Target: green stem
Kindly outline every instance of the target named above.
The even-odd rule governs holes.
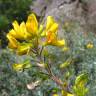
[[[63,90],[67,90],[63,87],[63,82],[61,81],[61,79],[59,79],[57,76],[54,75],[54,73],[52,72],[50,64],[47,64],[46,67],[44,68],[48,72],[48,74],[51,80],[53,80],[57,85],[59,85]],[[41,63],[42,62],[43,64],[46,64],[46,60],[45,59],[44,60],[42,58],[44,58],[42,57],[42,52],[44,47],[42,47],[41,51],[40,51],[40,55],[39,52],[37,52],[37,57]],[[38,51],[38,50],[37,50]],[[45,58],[45,57],[44,57]]]

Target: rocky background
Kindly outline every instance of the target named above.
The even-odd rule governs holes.
[[[46,18],[49,15],[53,16],[59,23],[60,21],[60,27],[63,23],[64,25],[64,22],[72,21],[79,22],[81,27],[83,27],[81,28],[87,32],[88,31],[90,31],[96,33],[95,31],[96,27],[96,17],[95,19],[96,15],[96,0],[38,0],[34,1],[33,6],[31,6],[31,10],[37,14],[38,16],[42,16]]]

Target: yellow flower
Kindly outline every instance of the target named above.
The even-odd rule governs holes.
[[[54,23],[55,22],[52,16],[48,16],[47,19],[46,26],[46,30],[50,29],[50,28]]]
[[[45,45],[50,45],[57,46],[61,47],[59,46],[64,46],[65,44],[65,40],[64,39],[62,40],[58,40],[57,35],[57,34],[50,31],[49,31],[46,36],[46,40]]]
[[[67,96],[75,96],[73,94],[67,93]]]
[[[13,64],[13,66],[12,66],[14,70],[19,71],[21,71],[23,68],[23,64]]]
[[[52,16],[48,16],[47,18],[46,27],[46,31],[49,31],[53,32],[53,33],[57,31],[58,29],[58,25],[54,20]],[[47,33],[48,32],[46,32],[46,33]]]
[[[25,46],[20,45],[22,44],[21,41],[21,40],[25,42],[30,42],[36,46],[41,43],[40,40],[40,39],[43,40],[43,39],[45,40],[44,45],[44,46],[49,45],[57,46],[61,47],[59,46],[64,46],[65,44],[65,40],[63,39],[64,40],[59,40],[57,35],[58,25],[55,21],[52,16],[48,16],[47,19],[45,30],[42,29],[44,29],[43,25],[40,25],[39,27],[35,14],[30,14],[28,17],[27,22],[26,20],[26,24],[25,22],[21,22],[20,26],[19,23],[16,21],[15,21],[11,24],[13,25],[13,29],[11,29],[7,35],[8,41],[9,39],[9,44],[10,48],[12,48],[17,49],[17,53],[21,55],[28,53],[28,51],[32,46],[27,45],[29,46],[27,46],[23,45]],[[45,39],[41,37],[41,34],[44,33]],[[33,38],[36,37],[38,38]]]
[[[19,55],[24,55],[29,53],[30,49],[32,46],[32,44],[27,44],[29,43],[18,46],[17,53]]]
[[[56,94],[51,95],[54,96],[59,96],[59,95],[55,93]]]
[[[30,68],[31,66],[32,65],[28,63],[22,64],[24,63],[21,63],[17,64],[13,64],[12,66],[15,71],[22,71],[24,69]]]
[[[58,25],[54,20],[52,16],[48,16],[47,18],[46,27],[44,31],[42,32],[41,36],[46,36],[48,33],[50,31],[54,33],[57,32],[58,28]]]
[[[25,22],[21,22],[20,26],[17,21],[14,21],[12,24],[14,29],[11,29],[9,32],[9,34],[13,36],[14,38],[22,40],[31,39],[32,39],[32,37],[36,36],[38,31],[41,31],[41,28],[38,28],[38,23],[35,15],[34,14],[30,14],[32,15],[29,15],[27,21],[25,25]],[[42,27],[41,25],[40,27]]]
[[[45,45],[49,45],[58,46],[64,46],[65,44],[65,40],[64,39],[62,40],[58,40],[57,35],[58,25],[54,20],[52,16],[48,16],[47,19],[45,31],[43,32],[46,32],[42,34],[46,36],[46,40]]]
[[[38,22],[36,18],[35,14],[30,14],[28,17],[26,24],[27,31],[32,34],[33,37],[37,35],[38,33]]]
[[[74,95],[63,90],[62,91],[62,96],[74,96]]]
[[[17,21],[14,21],[12,25],[13,25],[14,29],[10,30],[9,33],[9,34],[13,36],[17,39],[23,40],[21,39],[25,40],[23,39],[27,39],[33,36],[31,34],[27,32],[26,26],[24,22],[21,22],[20,26]]]
[[[12,49],[16,49],[18,47],[19,43],[16,39],[9,34],[7,34],[7,37],[9,41],[8,46],[8,47]]]
[[[86,46],[86,48],[90,49],[94,47],[95,46],[91,43],[88,43]]]

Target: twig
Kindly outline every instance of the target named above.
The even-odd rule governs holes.
[[[40,57],[44,48],[44,46],[42,46],[42,47],[39,54],[40,54]]]
[[[61,79],[59,79],[58,77],[53,74],[52,70],[51,70],[51,67],[50,64],[48,62],[46,66],[42,67],[43,68],[48,72],[48,74],[51,80],[53,80],[57,85],[59,85],[61,88],[66,91],[66,89],[64,88],[64,86],[63,86],[63,82],[61,81]],[[46,61],[45,61],[45,56],[44,56],[44,60],[42,60],[42,50],[43,50],[43,46],[40,52],[40,54],[37,54],[37,56],[40,62],[43,62],[43,64],[46,64],[46,63],[45,63]],[[42,63],[39,63],[39,65]],[[41,68],[41,67],[39,66]],[[38,64],[38,63],[37,63]]]

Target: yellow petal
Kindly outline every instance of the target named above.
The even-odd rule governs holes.
[[[17,21],[15,20],[12,24],[14,28],[15,31],[19,31],[20,27],[19,29],[19,25]]]
[[[7,37],[9,41],[9,48],[16,49],[18,46],[18,42],[15,38],[8,34],[7,33]]]
[[[62,40],[58,40],[56,44],[58,46],[64,46],[65,44],[65,40],[64,39]]]
[[[86,46],[87,49],[90,49],[94,47],[93,43],[88,43]]]
[[[45,30],[41,33],[41,37],[47,36],[46,35],[46,31]]]
[[[58,40],[57,37],[57,33],[55,33],[50,31],[47,33],[46,40],[46,41],[44,45],[46,46],[47,45],[51,45],[60,47],[65,45],[65,40],[64,39],[62,40]]]
[[[16,32],[12,29],[11,29],[8,34],[9,34],[15,38],[17,38],[17,36]]]
[[[17,21],[14,21],[13,24],[14,30],[14,34],[15,38],[18,39],[24,39],[25,33],[25,28],[27,27],[24,26],[24,22],[21,23],[19,27],[19,25]],[[12,29],[11,31],[12,31],[13,31]],[[9,32],[11,33],[13,32],[11,32]]]
[[[56,34],[52,32],[48,32],[47,35],[47,42],[48,44],[52,44],[56,42],[57,40]]]
[[[75,96],[73,94],[67,93],[67,96]]]
[[[20,55],[24,55],[29,53],[31,45],[29,44],[25,44],[27,45],[20,45],[17,50],[17,54]]]
[[[13,64],[12,66],[14,70],[19,71],[21,71],[23,68],[23,64]]]
[[[62,96],[75,96],[73,94],[69,93],[66,91],[62,90]]]
[[[12,66],[14,70],[18,71],[22,71],[23,69],[27,69],[31,67],[31,64],[29,63],[20,63],[18,64],[13,64]]]
[[[55,33],[58,29],[58,25],[59,24],[55,23],[50,27],[49,31],[54,32]]]
[[[21,36],[24,36],[26,32],[27,32],[25,23],[23,21],[20,25],[20,32],[22,33],[19,33],[23,35]]]
[[[14,30],[13,29],[9,31],[10,35],[14,36],[17,40],[18,39],[22,40],[23,38],[23,40],[26,39],[31,38],[31,34],[27,32],[26,25],[24,22],[21,22],[20,27],[17,21],[15,21],[13,22]]]
[[[26,25],[23,21],[20,25],[20,32],[22,33],[19,34],[22,38],[27,39],[32,37],[32,35],[31,34],[27,32]]]
[[[30,14],[28,17],[26,24],[26,27],[28,31],[34,35],[35,34],[36,36],[38,29],[38,22],[36,18],[35,14]]]
[[[48,16],[47,19],[46,26],[46,30],[50,29],[50,27],[54,24],[54,20],[52,16]]]
[[[55,93],[56,94],[51,95],[54,96],[59,96],[59,95]]]

